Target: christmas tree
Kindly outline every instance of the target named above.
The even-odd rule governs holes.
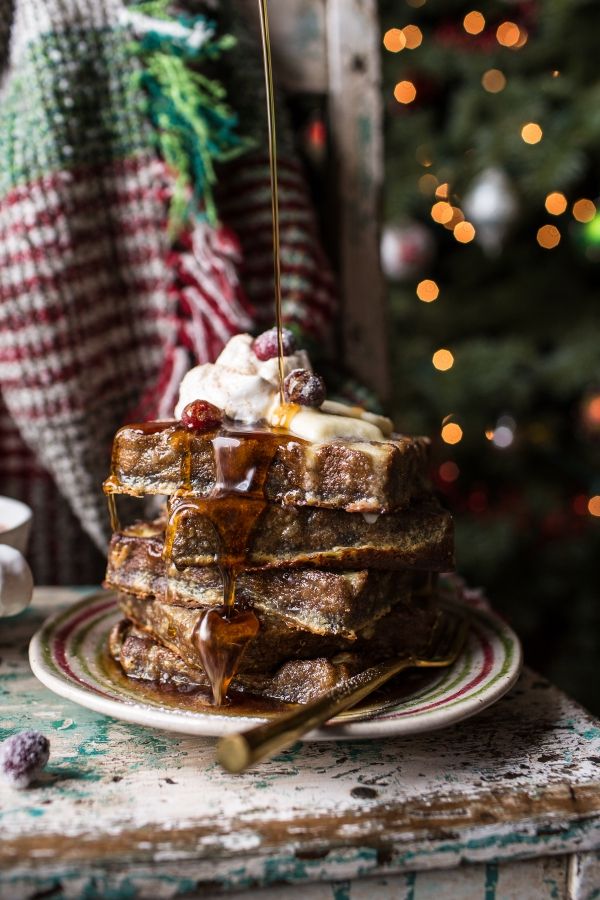
[[[600,381],[598,315],[600,287],[600,86],[596,74],[596,41],[600,28],[600,5],[590,0],[545,0],[541,2],[487,2],[480,11],[458,0],[382,0],[384,84],[387,115],[385,225],[382,246],[384,267],[391,281],[395,420],[404,430],[434,434],[434,478],[456,516],[458,568],[472,584],[483,586],[496,607],[508,616],[524,640],[527,661],[596,711],[600,710],[597,664],[600,633],[600,605],[597,591],[600,553]]]

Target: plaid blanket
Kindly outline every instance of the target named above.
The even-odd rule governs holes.
[[[219,167],[215,193],[217,221],[191,214],[174,238],[167,225],[179,174],[161,150],[143,82],[144,58],[133,48],[140,19],[121,0],[17,0],[3,7],[0,35],[1,94],[0,109],[0,493],[20,498],[34,507],[35,521],[31,558],[38,582],[78,583],[99,579],[109,526],[100,484],[107,473],[113,434],[124,421],[170,413],[178,381],[189,365],[214,358],[231,334],[246,328],[260,330],[273,324],[273,298],[269,188],[260,51],[237,16],[234,2],[209,9],[220,30],[234,33],[239,43],[220,60],[205,61],[211,77],[218,73],[240,118],[240,133],[247,129],[255,148]],[[285,319],[320,345],[330,341],[335,305],[334,283],[322,253],[301,167],[287,137],[281,147],[282,269]],[[159,21],[158,34],[170,29]]]

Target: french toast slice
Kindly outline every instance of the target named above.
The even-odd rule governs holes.
[[[426,438],[395,435],[381,442],[353,442],[341,440],[312,443],[285,433],[277,443],[263,485],[265,499],[274,503],[312,506],[356,512],[388,512],[402,508],[425,490],[430,441]],[[176,421],[128,425],[120,429],[114,437],[111,474],[104,484],[105,492],[138,496],[150,494],[170,495],[182,489],[201,497],[207,497],[214,491],[218,478],[213,441],[215,436],[190,433]],[[252,441],[252,432],[232,432],[239,440],[242,453],[244,440]]]
[[[300,566],[335,568],[424,569],[434,571],[448,571],[454,568],[453,523],[450,515],[432,496],[413,503],[407,509],[374,517],[337,510],[289,506],[265,505],[248,539],[246,568],[286,568]],[[187,497],[182,499],[172,498],[170,502],[166,538],[170,559],[177,567],[210,565],[221,552],[219,536],[203,505]]]
[[[182,658],[126,619],[122,619],[112,630],[109,641],[109,652],[128,677],[155,685],[188,691],[197,688],[211,689],[208,679],[202,670],[188,665]],[[354,656],[346,654],[342,657],[329,659],[323,657],[305,660],[292,660],[284,663],[272,673],[258,674],[238,674],[232,682],[233,689],[257,696],[266,697],[290,703],[306,703],[358,672],[359,660]]]
[[[402,597],[408,595],[416,586],[424,590],[429,577],[427,573],[415,573],[399,570],[373,570],[341,571],[313,568],[297,568],[242,572],[236,579],[236,598],[239,603],[281,616],[303,628],[319,634],[340,634],[353,639],[357,631],[384,614]],[[190,566],[179,568],[163,560],[164,533],[161,522],[140,524],[113,535],[109,547],[105,586],[141,597],[156,598],[166,603],[191,609],[218,606],[223,600],[222,574],[215,566]]]
[[[435,601],[411,598],[400,600],[387,614],[358,633],[354,642],[342,636],[322,636],[298,628],[281,618],[255,610],[260,623],[259,632],[246,648],[238,669],[239,675],[271,674],[286,662],[319,658],[342,659],[348,652],[366,666],[370,662],[408,653],[418,653],[426,647],[434,631],[439,614]],[[138,629],[181,659],[193,671],[203,671],[200,657],[193,637],[195,629],[205,610],[192,610],[168,605],[156,600],[145,600],[121,593],[118,602],[124,615]]]

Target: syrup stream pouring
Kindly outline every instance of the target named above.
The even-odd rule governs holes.
[[[267,0],[258,0],[260,20],[267,105],[267,114],[272,220],[274,279],[278,352],[279,388],[281,406],[285,404],[284,390],[283,341],[280,246],[279,207],[277,161],[277,147],[274,88],[272,68],[272,60]]]

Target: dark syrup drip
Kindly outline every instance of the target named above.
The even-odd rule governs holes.
[[[215,485],[210,495],[201,497],[191,492],[191,468],[193,433],[181,428],[174,430],[171,441],[181,455],[181,476],[182,490],[172,498],[166,533],[164,556],[168,562],[172,561],[174,544],[180,524],[188,514],[201,516],[210,521],[218,537],[218,549],[214,561],[221,573],[223,581],[223,605],[203,613],[196,625],[192,636],[205,672],[210,680],[216,706],[222,703],[248,643],[259,631],[259,622],[254,612],[236,603],[236,582],[238,574],[245,569],[255,527],[266,506],[265,485],[270,466],[280,446],[293,438],[287,430],[256,426],[246,427],[227,421],[211,438],[215,467]]]

